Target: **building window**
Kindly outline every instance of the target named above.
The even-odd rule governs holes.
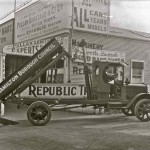
[[[46,72],[46,77],[45,75],[46,79],[46,83],[63,83],[64,81],[64,59],[63,61],[62,59],[58,61],[53,67],[49,68]]]
[[[131,83],[144,83],[144,61],[131,60]]]

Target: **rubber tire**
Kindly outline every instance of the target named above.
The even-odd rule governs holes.
[[[51,118],[51,112],[50,108],[47,103],[46,103],[42,101],[35,101],[37,102],[33,102],[28,108],[27,113],[27,117],[28,119],[33,125],[38,126],[42,126],[49,122],[49,121]],[[32,111],[35,107],[39,106],[40,106],[46,110],[47,114],[46,115],[46,119],[45,119],[41,121],[40,119],[40,122],[35,120],[35,119],[32,118],[31,113],[32,115]]]
[[[135,106],[135,114],[136,118],[143,122],[145,122],[150,121],[150,118],[147,118],[143,120],[139,115],[138,110],[139,106],[143,103],[148,102],[150,103],[150,100],[148,99],[143,99],[139,101],[138,101],[136,105]]]
[[[121,109],[123,114],[127,116],[134,116],[135,115],[134,110],[131,109],[132,113],[130,115],[126,110],[126,109]],[[129,109],[127,109],[127,110],[128,110]]]

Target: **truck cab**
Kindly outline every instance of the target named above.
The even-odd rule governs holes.
[[[140,93],[147,93],[147,86],[144,84],[130,84],[130,82],[128,79],[124,79],[124,68],[126,65],[125,63],[117,62],[105,62],[95,61],[92,65],[92,81],[93,95],[94,95],[96,99],[105,99],[107,100],[112,99],[121,100],[119,101],[126,100],[130,100],[136,95]]]

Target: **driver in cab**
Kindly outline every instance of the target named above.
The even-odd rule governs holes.
[[[107,83],[111,82],[111,81],[116,79],[117,78],[117,74],[113,74],[113,75],[108,72],[109,68],[110,67],[106,66],[103,71],[103,79],[105,83]]]

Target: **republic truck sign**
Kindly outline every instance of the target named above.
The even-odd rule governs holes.
[[[24,98],[37,98],[54,99],[75,99],[86,98],[86,89],[84,84],[53,84],[46,84],[37,83],[30,85],[28,88],[21,93],[21,97]]]

